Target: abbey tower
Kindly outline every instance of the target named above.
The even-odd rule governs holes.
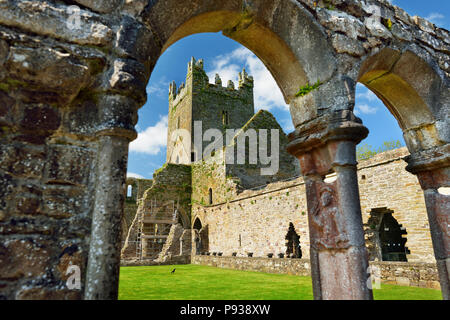
[[[230,80],[225,87],[220,77],[217,73],[214,83],[209,83],[209,79],[203,67],[203,59],[197,61],[193,57],[188,64],[186,83],[182,83],[178,89],[175,82],[170,83],[169,94],[169,112],[167,154],[167,163],[188,164],[202,158],[194,148],[194,125],[196,121],[201,121],[202,127],[200,139],[206,130],[213,128],[224,132],[229,128],[237,129],[242,127],[254,114],[253,89],[253,77],[249,76],[244,69],[239,75],[239,81],[237,86]],[[186,136],[175,137],[178,129],[185,130]],[[203,151],[209,143],[203,141]]]

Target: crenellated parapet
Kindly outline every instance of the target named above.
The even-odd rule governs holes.
[[[202,59],[196,60],[193,56],[188,63],[186,79],[185,84],[184,82],[178,87],[174,80],[169,86],[169,103],[171,107],[177,106],[188,92],[208,92],[216,94],[225,95],[232,98],[244,99],[249,101],[253,99],[254,78],[248,74],[245,69],[238,73],[238,80],[237,87],[234,81],[228,79],[226,87],[223,85],[223,81],[218,73],[215,74],[214,83],[209,83],[209,78],[204,69],[204,60]]]

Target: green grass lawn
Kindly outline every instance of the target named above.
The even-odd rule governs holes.
[[[309,300],[313,298],[312,291],[311,278],[281,274],[273,274],[225,269],[195,265],[177,265],[175,266],[122,267],[120,272],[119,299],[124,300]],[[380,300],[441,300],[441,294],[439,290],[391,285],[382,285],[382,289],[374,290],[374,298]],[[173,274],[169,273],[176,267],[176,272]]]

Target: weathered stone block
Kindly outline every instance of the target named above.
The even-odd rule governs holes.
[[[45,1],[36,1],[17,0],[13,1],[0,1],[0,24],[8,26],[20,28],[40,35],[49,36],[58,39],[62,39],[79,44],[104,46],[111,42],[113,34],[111,29],[102,23],[97,15],[85,10],[76,11],[66,6],[58,5]]]
[[[91,172],[91,168],[93,157],[92,151],[85,148],[75,146],[63,145],[52,145],[49,151],[49,155],[46,170],[46,177],[47,183],[55,183],[73,185],[86,185],[89,180],[89,172]]]
[[[339,54],[340,53],[346,53],[356,57],[364,55],[365,51],[364,47],[362,45],[359,41],[349,38],[341,34],[335,34],[332,38],[332,42],[333,46]]]
[[[60,125],[61,121],[61,117],[59,111],[51,107],[47,106],[26,106],[23,111],[23,116],[20,122],[20,125],[22,129],[34,131],[36,134],[36,131],[53,131],[57,129]]]
[[[116,129],[130,131],[130,133],[135,131],[134,127],[137,122],[137,115],[138,103],[133,98],[116,95],[104,95],[99,100],[100,111],[99,114],[99,126],[96,127],[97,131],[108,130],[112,130]]]
[[[30,178],[38,178],[42,177],[43,170],[45,165],[46,157],[45,149],[41,147],[33,147],[23,144],[17,144],[13,145],[0,145],[0,168],[13,175]]]
[[[27,239],[21,240],[7,240],[0,244],[0,279],[7,280],[12,280],[27,277],[27,278],[41,276],[45,271],[50,261],[50,248],[48,243]]]
[[[147,65],[148,65],[147,61],[151,61],[154,65],[161,51],[161,45],[157,43],[151,31],[144,25],[128,16],[124,16],[120,28],[117,33],[117,39],[115,45],[117,51],[124,56],[133,58]]]
[[[363,23],[359,20],[343,12],[322,9],[318,11],[318,17],[321,24],[332,30],[346,33],[349,38],[356,39],[359,37],[365,37],[365,28]]]
[[[82,292],[78,290],[56,289],[51,289],[43,287],[32,288],[24,289],[18,292],[15,298],[18,300],[80,300],[82,296]]]
[[[9,76],[17,80],[24,81],[34,88],[41,88],[47,91],[56,91],[61,95],[66,95],[71,96],[79,92],[82,87],[86,85],[88,81],[89,71],[88,67],[76,59],[68,53],[64,53],[51,48],[33,48],[11,47],[9,57],[5,64],[5,68],[9,71]]]
[[[22,185],[16,193],[14,201],[16,205],[16,214],[21,215],[31,215],[38,214],[39,212],[42,194],[42,192],[40,188],[34,185]]]
[[[102,13],[108,13],[116,9],[120,6],[123,1],[124,0],[74,0],[78,3],[93,10],[94,11]]]
[[[147,98],[146,87],[147,79],[145,66],[136,61],[128,59],[127,60],[119,59],[113,62],[114,64],[110,71],[107,73],[106,88],[107,89],[119,92],[135,98],[136,102],[140,104],[144,104]]]
[[[82,210],[83,206],[82,191],[78,188],[74,187],[60,186],[54,186],[48,185],[44,187],[43,196],[43,206],[42,211],[47,215],[58,219],[63,218],[67,218],[79,214]]]

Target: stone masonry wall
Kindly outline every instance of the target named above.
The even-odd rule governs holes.
[[[311,272],[310,259],[288,259],[270,258],[226,257],[194,255],[191,260],[191,264],[212,266],[215,267],[259,272],[305,276],[310,276]],[[376,267],[379,271],[378,275],[382,283],[438,289],[440,289],[439,278],[435,263],[407,263],[385,262],[370,262],[371,267]]]
[[[209,232],[209,252],[223,252],[223,256],[231,256],[235,251],[240,258],[246,256],[251,251],[254,257],[265,257],[271,252],[275,256],[286,251],[285,239],[289,226],[292,222],[299,237],[304,259],[309,257],[309,238],[305,188],[302,177],[291,181],[274,183],[258,190],[246,190],[233,199],[226,202],[209,206],[193,205],[192,213],[193,219],[198,216],[204,226],[208,224]],[[422,191],[416,177],[405,170],[406,163],[401,159],[408,154],[406,148],[380,154],[372,159],[360,162],[358,174],[360,185],[361,203],[363,214],[363,221],[366,225],[372,209],[385,207],[394,211],[393,215],[399,223],[406,227],[407,235],[406,245],[412,253],[407,256],[409,262],[425,262],[434,261],[431,237],[427,223],[427,215]]]
[[[434,261],[434,255],[423,193],[416,176],[405,171],[405,163],[402,159],[409,154],[406,148],[402,148],[395,150],[379,154],[373,158],[360,163],[358,167],[358,176],[360,192],[362,214],[364,223],[367,223],[372,209],[385,207],[393,211],[393,216],[406,230],[407,234],[405,235],[407,239],[406,245],[411,252],[407,257],[408,261],[427,262]]]

